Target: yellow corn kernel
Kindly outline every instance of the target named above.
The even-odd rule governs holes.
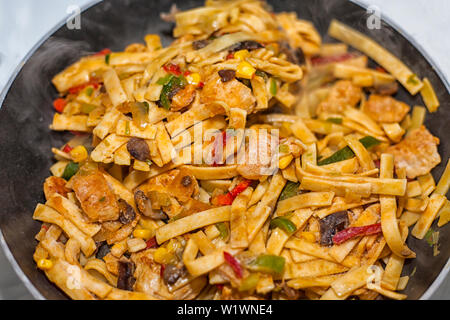
[[[71,150],[70,153],[71,156],[73,161],[75,162],[79,162],[83,161],[87,159],[88,155],[86,148],[84,146],[80,145]]]
[[[289,155],[282,157],[279,161],[279,169],[284,169],[290,164],[293,159],[293,157],[290,153]]]
[[[242,61],[249,56],[249,51],[245,49],[244,50],[240,50],[234,53],[234,58]]]
[[[239,78],[252,79],[253,75],[255,74],[256,70],[251,64],[245,61],[241,61],[243,62],[240,62],[237,68],[236,75]]]
[[[301,232],[300,234],[301,238],[305,239],[306,241],[314,243],[316,240],[315,234],[312,232],[308,232],[304,231],[306,232]]]
[[[163,247],[159,247],[154,253],[153,257],[156,262],[161,264],[165,264],[170,263],[174,260],[174,255],[170,252],[169,252],[167,248]]]
[[[200,83],[201,79],[201,77],[199,73],[192,73],[188,75],[187,74],[186,79],[188,83],[194,85],[198,85]]]
[[[48,270],[52,268],[53,266],[53,262],[51,260],[47,259],[39,259],[37,263],[38,268],[44,270]]]
[[[150,239],[152,237],[152,233],[151,230],[143,229],[135,229],[133,232],[133,236],[136,238],[140,238],[146,240]]]

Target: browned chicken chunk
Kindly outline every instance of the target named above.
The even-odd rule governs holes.
[[[147,293],[160,299],[175,299],[179,300],[183,299],[188,300],[194,299],[199,294],[206,284],[206,277],[198,277],[191,281],[186,285],[176,290],[169,292],[164,280],[175,276],[174,274],[169,275],[165,273],[163,279],[161,276],[161,265],[157,263],[153,260],[153,249],[150,249],[132,254],[131,258],[137,267],[134,275],[136,282],[134,286],[134,290]],[[186,279],[185,274],[187,273],[182,271],[182,266],[179,266],[170,271],[179,273],[176,276],[174,283],[180,278]]]
[[[347,106],[353,107],[360,101],[361,95],[361,88],[353,85],[351,81],[347,80],[340,80],[335,83],[331,89],[329,94],[327,98],[318,105],[317,109],[317,113],[340,113],[344,111]]]
[[[391,97],[392,96],[372,94],[367,102],[365,103],[364,110],[373,120],[380,122],[390,123],[395,122],[400,122],[405,116],[409,112],[410,108],[406,103],[397,100]]]
[[[100,171],[96,171],[85,175],[79,174],[73,178],[73,189],[77,197],[81,204],[82,208],[91,221],[96,222],[100,222],[112,220],[117,220],[119,217],[119,208],[116,196],[109,186],[106,180]]]
[[[193,85],[189,84],[184,88],[179,91],[173,96],[171,106],[171,111],[178,111],[191,104],[193,101],[195,97],[196,91],[196,87]]]
[[[414,130],[403,140],[399,143],[388,148],[385,152],[393,154],[396,168],[406,168],[406,173],[408,178],[412,179],[416,177],[427,173],[438,164],[440,163],[441,159],[436,146],[439,144],[439,139],[435,137],[423,126],[419,128]]]
[[[150,179],[143,185],[139,189],[148,195],[153,191],[170,196],[175,197],[179,201],[183,202],[187,202],[193,196],[198,193],[198,185],[197,181],[193,175],[187,169],[183,168],[179,168],[171,171],[167,173],[162,174]]]
[[[65,186],[67,182],[65,179],[58,177],[54,176],[50,176],[45,180],[44,185],[43,187],[46,200],[50,199],[54,194],[59,194],[65,197],[67,196],[67,194],[70,190]]]
[[[269,134],[266,135],[258,133],[256,143],[247,143],[245,151],[245,161],[240,160],[237,169],[238,173],[247,179],[254,180],[258,180],[264,176],[274,174],[270,167],[273,167],[272,161],[272,157],[274,153],[273,147],[276,143],[273,136]]]
[[[211,76],[207,80],[201,94],[201,102],[207,104],[211,104],[216,101],[224,102],[231,108],[240,108],[245,110],[250,114],[253,110],[256,100],[252,93],[251,89],[235,79],[225,82],[222,81],[218,73],[216,73]]]

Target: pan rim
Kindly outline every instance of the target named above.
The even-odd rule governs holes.
[[[25,64],[42,45],[50,37],[66,23],[67,17],[64,17],[61,21],[56,24],[36,42],[16,67],[9,78],[4,87],[0,93],[0,111],[3,105],[6,96],[10,89],[12,84],[22,69]],[[450,93],[450,86],[449,81],[428,52],[407,32],[389,17],[384,14],[381,19],[385,22],[411,44],[431,66],[444,85],[448,93]],[[14,271],[19,278],[33,297],[38,300],[47,300],[34,285],[25,273],[20,267],[13,255],[4,237],[2,230],[0,228],[0,246]],[[447,262],[433,282],[422,295],[418,300],[426,300],[431,299],[432,294],[439,288],[442,283],[450,273],[450,257]],[[91,0],[91,1],[80,8],[82,13],[103,1],[101,0]],[[364,9],[368,9],[368,5],[358,0],[347,0],[350,2]]]

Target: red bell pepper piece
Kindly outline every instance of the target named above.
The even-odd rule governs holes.
[[[204,82],[199,82],[198,87],[199,88],[203,88],[204,86]]]
[[[320,65],[331,63],[341,62],[356,57],[356,55],[352,53],[345,53],[343,54],[330,56],[324,57],[319,56],[313,57],[311,59],[311,64],[315,66]]]
[[[92,56],[104,56],[108,54],[112,53],[112,51],[110,49],[106,48],[102,50],[97,53],[96,53]]]
[[[333,240],[334,244],[341,244],[346,241],[359,236],[363,236],[376,234],[382,232],[381,223],[376,223],[378,224],[373,224],[365,226],[359,227],[350,227],[341,231],[337,233],[333,236]]]
[[[68,90],[70,94],[78,94],[84,89],[89,86],[93,86],[95,90],[96,89],[100,86],[100,84],[98,80],[94,79],[84,84],[77,86],[73,87]]]
[[[53,101],[53,105],[55,110],[61,113],[64,109],[67,103],[66,99],[62,98],[59,98]]]
[[[165,264],[162,264],[160,270],[160,276],[162,279],[164,274],[165,268]]]
[[[73,148],[68,144],[66,144],[62,150],[62,151],[66,153],[70,153],[70,152]]]
[[[252,181],[250,180],[244,180],[241,182],[229,192],[225,194],[221,195],[219,195],[215,198],[215,202],[219,205],[231,205],[235,198],[246,189],[250,185]]]
[[[243,271],[241,266],[238,260],[237,260],[230,254],[224,251],[224,258],[227,263],[231,267],[238,278],[242,278],[243,274]]]
[[[156,237],[154,237],[146,241],[146,249],[152,248],[156,248],[157,246],[157,244]]]
[[[169,63],[169,64],[164,65],[163,68],[167,73],[170,73],[175,75],[178,76],[182,74],[182,72],[179,66],[178,65]]]
[[[226,60],[233,59],[234,58],[234,54],[235,53],[231,52],[227,54],[229,55],[226,56]]]

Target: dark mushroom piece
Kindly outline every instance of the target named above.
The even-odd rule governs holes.
[[[205,47],[210,44],[211,41],[206,39],[204,40],[198,40],[193,42],[192,44],[194,49],[197,50],[201,49]]]
[[[329,246],[333,245],[333,236],[338,232],[344,229],[348,226],[349,222],[347,211],[341,211],[329,215],[326,217],[320,220],[320,244],[324,246]]]
[[[223,82],[227,82],[232,80],[235,78],[236,74],[235,70],[229,69],[223,69],[225,70],[220,70],[218,73],[222,81]]]
[[[117,284],[117,288],[120,289],[124,290],[133,291],[133,287],[136,280],[133,275],[135,267],[133,263],[132,262],[124,261],[119,261],[118,264],[118,272],[119,274]]]
[[[134,210],[125,200],[121,199],[118,200],[119,210],[119,221],[123,224],[127,224],[134,220],[136,216],[136,214]]]
[[[286,54],[287,60],[292,63],[299,65],[304,65],[305,63],[305,58],[303,50],[300,47],[295,49],[292,48],[287,41],[283,41],[279,43],[280,48],[280,52]]]
[[[264,46],[258,42],[251,40],[246,40],[248,41],[243,41],[236,44],[230,47],[228,51],[233,52],[241,50],[250,50],[248,51],[255,50],[261,48],[265,47]]]
[[[150,152],[149,147],[145,140],[143,139],[133,137],[128,141],[127,145],[127,149],[131,156],[140,161],[146,161],[150,159]]]
[[[173,264],[166,264],[163,273],[163,279],[165,283],[171,285],[175,284],[177,280],[185,274],[185,272],[184,268],[179,268]]]
[[[144,192],[140,190],[137,190],[134,195],[136,205],[139,212],[143,215],[147,217],[149,217],[156,220],[162,220],[167,219],[167,215],[165,214],[161,211],[153,211],[150,199],[146,196]]]
[[[97,242],[96,244],[97,248],[96,253],[95,255],[97,259],[103,259],[110,251],[110,247],[105,240],[101,242]]]
[[[398,83],[396,82],[391,82],[389,83],[377,85],[372,88],[369,89],[371,93],[382,95],[391,95],[395,94],[398,90]]]
[[[192,178],[191,177],[187,175],[188,176],[184,176],[181,181],[182,186],[186,187],[190,186],[192,182]]]

